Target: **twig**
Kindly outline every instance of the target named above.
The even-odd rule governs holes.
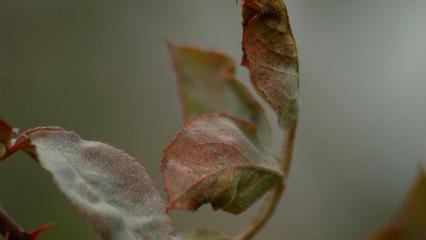
[[[297,127],[297,119],[294,124],[286,133],[284,139],[282,151],[282,170],[284,174],[284,183],[281,183],[276,186],[265,201],[264,205],[260,209],[255,217],[251,221],[248,226],[239,233],[234,239],[237,240],[251,240],[262,228],[271,217],[283,194],[285,190],[286,184],[288,177],[289,170],[291,165],[294,145]]]
[[[22,229],[5,211],[0,207],[0,232],[6,239],[11,240],[31,240],[31,236]]]
[[[35,240],[39,234],[43,232],[47,229],[53,225],[53,223],[48,223],[41,226],[37,228],[30,232],[28,232],[24,231],[0,206],[0,234],[4,236],[6,240]]]

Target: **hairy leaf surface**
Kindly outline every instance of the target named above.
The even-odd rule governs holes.
[[[297,49],[290,25],[286,8],[282,0],[244,0],[243,5],[243,53],[242,64],[249,69],[252,82],[258,91],[277,113],[280,126],[287,129],[293,125],[298,113],[299,77],[299,69]]]
[[[203,114],[213,112],[224,112],[239,117],[256,125],[262,138],[268,141],[270,137],[270,128],[264,112],[261,106],[255,99],[246,87],[239,81],[235,78],[235,63],[232,58],[224,54],[216,52],[205,51],[195,48],[180,46],[169,43],[169,49],[173,62],[179,85],[179,90],[184,110],[185,119],[191,118]]]
[[[377,234],[373,239],[380,240],[422,240],[426,239],[426,171],[422,169],[405,202],[396,220],[388,227]]]
[[[214,209],[219,209],[236,214],[240,213],[250,206],[268,190],[283,179],[276,160],[258,141],[256,131],[256,126],[248,122],[224,114],[210,113],[193,118],[187,121],[178,135],[169,145],[164,152],[164,156],[162,170],[169,202],[169,208],[195,210],[204,203],[210,203]]]
[[[165,210],[165,206],[159,194],[155,185],[142,166],[132,157],[123,151],[102,143],[82,140],[77,134],[60,128],[52,127],[30,129],[18,136],[16,143],[8,149],[11,153],[21,149],[30,154],[45,169],[51,173],[55,182],[63,193],[78,208],[105,240],[139,240],[143,239],[152,240],[170,239],[172,229],[170,220]]]

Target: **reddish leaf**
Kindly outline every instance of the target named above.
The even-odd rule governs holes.
[[[235,78],[235,63],[232,58],[224,54],[216,52],[205,51],[195,48],[180,46],[168,43],[170,54],[173,60],[175,72],[178,78],[180,94],[184,110],[185,119],[191,118],[203,114],[213,112],[224,112],[239,117],[256,125],[260,135],[265,141],[269,142],[270,134],[270,128],[263,109],[244,85]]]
[[[132,157],[123,151],[102,143],[82,140],[78,135],[70,131],[66,131],[61,128],[48,127],[29,130],[19,135],[14,145],[9,148],[13,151],[22,150],[28,153],[38,161],[42,167],[51,173],[55,182],[68,199],[86,216],[103,239],[112,240],[136,240],[147,239],[158,240],[169,239],[172,229],[170,220],[165,211],[165,207],[155,185],[142,166]]]
[[[13,132],[11,127],[4,121],[0,119],[0,143],[6,146],[8,146],[10,145],[10,141],[12,137]]]
[[[277,113],[280,126],[288,129],[293,125],[298,114],[299,76],[299,68],[296,44],[292,33],[286,8],[282,0],[244,0],[243,5],[243,53],[242,64],[249,69],[252,82],[258,91]]]
[[[185,123],[182,130],[164,151],[164,156],[162,170],[169,202],[169,208],[195,210],[204,203],[211,203],[214,209],[220,209],[237,214],[242,212],[250,206],[268,190],[273,186],[281,181],[283,177],[276,160],[267,150],[262,147],[257,138],[255,125],[224,114],[211,113],[199,116],[189,120]]]
[[[0,119],[0,160],[4,159],[7,153],[7,150],[10,145],[10,142],[13,134],[12,129],[6,122]]]
[[[396,220],[388,227],[384,229],[375,235],[372,239],[381,240],[422,240],[426,239],[426,171],[422,169],[405,202]]]

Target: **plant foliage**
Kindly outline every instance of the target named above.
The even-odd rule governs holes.
[[[249,240],[262,228],[274,211],[285,188],[291,161],[298,117],[299,77],[299,66],[297,49],[291,28],[286,7],[282,0],[243,0],[242,5],[243,30],[242,39],[243,56],[241,62],[249,71],[252,84],[259,94],[277,114],[278,123],[284,133],[283,153],[278,158],[271,150],[271,128],[261,105],[251,93],[235,76],[236,64],[232,58],[222,53],[198,49],[169,42],[168,46],[177,78],[184,115],[184,123],[181,130],[165,149],[162,164],[162,171],[168,203],[164,203],[155,184],[141,164],[133,157],[123,151],[103,143],[83,140],[78,134],[59,127],[39,127],[17,134],[8,123],[0,119],[0,162],[19,151],[25,152],[49,172],[58,187],[74,206],[78,208],[104,240]],[[271,189],[275,189],[247,228],[234,238],[209,230],[198,230],[189,234],[174,236],[172,222],[167,213],[168,209],[181,209],[194,211],[204,204],[211,204],[214,210],[221,210],[234,214],[241,214]],[[371,237],[375,240],[426,240],[426,172],[422,170],[397,219],[387,227]],[[25,231],[0,207],[0,233],[9,240],[34,240],[48,225],[43,226],[31,232]]]

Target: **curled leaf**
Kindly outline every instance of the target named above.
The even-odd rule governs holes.
[[[282,0],[244,0],[243,5],[243,52],[242,65],[246,66],[249,70],[252,83],[263,97],[278,114],[278,121],[281,127],[287,129],[293,125],[297,117],[298,113],[299,77],[299,69],[297,49],[290,25],[286,8]]]
[[[423,168],[419,174],[416,181],[407,197],[407,198],[397,218],[391,225],[384,229],[378,232],[372,239],[379,240],[422,240],[426,239],[426,172]]]
[[[6,157],[5,156],[7,153],[7,148],[10,146],[10,142],[12,137],[13,132],[11,127],[4,121],[0,119],[0,160],[1,160]]]
[[[202,114],[214,112],[222,112],[239,117],[256,125],[260,135],[264,140],[269,141],[270,135],[270,128],[263,109],[245,86],[235,78],[235,61],[230,57],[221,53],[201,50],[196,48],[186,47],[168,43],[170,54],[172,58],[179,85],[179,90],[184,110],[185,119],[191,118]]]
[[[6,154],[6,146],[4,144],[0,143],[0,161],[4,159],[6,157],[4,157]]]
[[[22,150],[28,153],[39,162],[42,167],[52,174],[54,181],[67,198],[82,212],[104,239],[111,240],[134,240],[147,239],[158,240],[169,239],[172,229],[170,220],[166,213],[165,206],[155,185],[142,166],[132,157],[123,151],[102,143],[82,140],[77,134],[60,128],[52,127],[31,129],[19,135],[14,145],[10,147],[13,151]]]
[[[225,114],[211,113],[192,118],[185,123],[181,131],[165,150],[162,169],[165,186],[168,196],[169,208],[195,210],[204,203],[210,203],[214,209],[219,209],[236,214],[240,213],[250,206],[274,185],[281,182],[283,177],[276,160],[258,141],[255,125]]]
[[[12,137],[13,132],[11,126],[10,126],[4,121],[0,119],[0,143],[4,145],[5,147],[10,145],[10,141]]]

